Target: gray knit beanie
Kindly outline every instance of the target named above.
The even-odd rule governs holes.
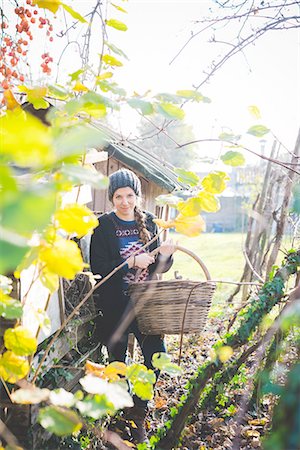
[[[110,201],[112,201],[113,196],[116,190],[120,188],[126,187],[130,187],[135,193],[139,198],[141,195],[141,183],[139,179],[135,174],[135,173],[127,169],[120,169],[109,176],[108,196]]]

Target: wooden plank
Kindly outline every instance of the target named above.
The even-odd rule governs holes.
[[[86,336],[90,327],[90,322],[94,317],[89,317],[82,323],[78,326],[78,319],[72,323],[68,326],[68,330],[63,334],[58,337],[56,341],[52,351],[48,355],[43,365],[43,373],[46,373],[50,369],[53,364],[54,360],[59,361],[69,352],[74,348],[74,342],[78,343],[84,336]],[[32,364],[33,372],[32,377],[35,370],[39,365],[39,361],[42,355],[44,350],[40,350],[39,352],[35,354]],[[72,338],[72,334],[74,335],[75,341]]]

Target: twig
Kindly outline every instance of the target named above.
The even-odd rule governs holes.
[[[17,439],[11,432],[2,420],[0,418],[0,436],[4,436],[3,437],[8,445],[11,449],[12,450],[17,450],[22,448],[19,443]]]

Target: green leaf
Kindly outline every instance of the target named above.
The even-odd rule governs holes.
[[[67,436],[79,431],[82,427],[82,423],[79,417],[75,412],[55,406],[48,406],[48,407],[41,409],[38,416],[38,422],[48,431],[58,436]]]
[[[183,182],[181,183],[187,184],[191,186],[195,186],[199,184],[200,179],[196,173],[191,171],[188,171],[184,169],[179,168],[175,168],[174,171],[178,176],[178,181]]]
[[[133,383],[133,392],[139,397],[143,400],[151,400],[153,397],[154,392],[153,385],[150,383],[145,382],[141,381],[137,381]]]
[[[109,414],[110,415],[114,414],[116,410],[115,409],[113,404],[107,400],[106,395],[101,395],[97,394],[92,397],[88,396],[82,401],[77,401],[76,406],[82,415],[85,416],[91,417],[96,420],[97,420]]]
[[[71,77],[71,81],[74,81],[78,80],[79,76],[86,71],[84,70],[86,69],[80,69],[68,75]]]
[[[16,181],[12,174],[12,173],[9,167],[2,165],[0,165],[0,205],[3,205],[6,199],[11,197],[11,196],[16,194],[17,190],[18,190]]]
[[[26,328],[22,326],[17,326],[19,327],[11,328],[7,329],[4,334],[4,343],[7,349],[13,351],[16,355],[21,356],[27,356],[31,355],[35,353],[37,348],[37,341],[33,334]]]
[[[128,99],[127,102],[131,107],[138,110],[144,115],[149,115],[153,113],[153,107],[151,103],[147,101],[137,98],[130,98],[132,99]]]
[[[69,6],[63,3],[60,3],[60,4],[64,9],[66,11],[75,19],[82,23],[87,23],[83,16],[76,11],[75,11]]]
[[[255,125],[248,129],[247,133],[256,137],[262,137],[270,132],[270,129],[266,127],[263,125]]]
[[[97,84],[103,92],[107,92],[110,91],[113,93],[122,97],[124,97],[126,96],[126,92],[124,88],[119,87],[117,83],[113,83],[106,80],[102,80],[104,81],[98,81]]]
[[[0,291],[0,316],[4,317],[6,319],[18,319],[22,317],[23,312],[23,308],[21,302],[18,300],[14,299],[6,294],[1,290]]]
[[[62,168],[60,173],[69,180],[79,185],[83,184],[87,184],[92,186],[98,189],[106,189],[108,185],[108,178],[98,172],[94,172],[84,167],[77,165],[71,165],[66,164]]]
[[[167,373],[170,375],[174,376],[181,375],[182,373],[182,369],[171,361],[171,356],[167,354],[162,352],[157,352],[159,353],[154,353],[152,359],[152,363],[154,367]]]
[[[25,377],[28,373],[30,368],[27,359],[16,355],[16,354],[11,351],[5,351],[0,357],[0,376],[6,381],[10,383],[14,383],[19,380]]]
[[[102,61],[106,64],[110,66],[114,66],[119,67],[123,66],[123,63],[116,58],[111,55],[107,54],[103,55],[102,56]]]
[[[229,151],[225,153],[225,154],[221,156],[221,160],[222,160],[224,164],[232,166],[240,166],[245,164],[245,158],[243,154],[239,152],[233,151]]]
[[[8,295],[9,294],[10,294],[13,288],[12,283],[12,279],[3,275],[0,274],[0,289],[2,292],[3,293]]]
[[[94,127],[86,125],[81,125],[75,126],[73,126],[56,137],[54,144],[56,151],[57,157],[59,161],[63,160],[63,159],[72,155],[82,155],[87,147],[99,147],[103,145],[105,141],[105,138],[102,132]]]
[[[114,28],[120,31],[127,31],[128,28],[127,25],[120,21],[116,19],[110,19],[106,21],[106,25]]]
[[[177,104],[182,102],[182,98],[180,96],[172,94],[166,93],[158,93],[155,97],[155,98],[164,103],[175,103]]]
[[[239,135],[235,135],[231,133],[224,132],[220,134],[218,138],[223,141],[230,142],[237,142],[242,137]]]
[[[55,85],[49,85],[48,87],[48,91],[50,96],[60,100],[65,100],[69,98],[70,97],[70,93],[63,87],[57,84]]]
[[[5,202],[2,213],[2,225],[6,228],[25,235],[34,231],[40,231],[49,223],[56,206],[56,194],[52,189],[54,188],[49,184],[48,186],[36,185],[32,188],[17,192],[11,199],[10,202]]]
[[[186,99],[191,99],[197,102],[203,101],[204,98],[202,94],[194,90],[179,90],[175,93],[179,96]]]
[[[29,245],[26,245],[25,240],[23,245],[19,244],[16,242],[12,242],[10,236],[6,236],[2,228],[1,232],[0,247],[0,273],[8,273],[14,271],[25,255],[29,249]]]
[[[176,119],[182,120],[185,116],[185,114],[183,110],[176,106],[170,103],[158,103],[160,104],[156,104],[157,111],[164,116],[169,119]]]
[[[125,58],[125,59],[129,60],[129,58],[127,56],[120,48],[113,44],[106,41],[104,41],[105,45],[114,53]]]
[[[147,369],[146,365],[140,364],[133,364],[127,368],[127,378],[133,383],[137,382],[135,381],[140,381],[154,384],[156,380],[156,376],[152,369]]]

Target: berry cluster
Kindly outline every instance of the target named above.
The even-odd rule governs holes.
[[[19,65],[25,60],[28,50],[29,42],[33,40],[32,28],[37,25],[39,29],[45,29],[47,37],[51,43],[53,40],[52,32],[53,28],[48,18],[43,17],[35,6],[34,0],[26,0],[23,6],[19,6],[14,9],[17,21],[15,28],[17,37],[13,38],[8,34],[9,22],[2,13],[2,23],[0,23],[0,33],[2,33],[2,45],[0,48],[0,84],[4,90],[8,89],[13,86],[16,81],[24,82],[24,75],[20,72]],[[52,73],[48,63],[54,62],[47,52],[42,55],[42,61],[41,65],[43,73],[48,74]]]

